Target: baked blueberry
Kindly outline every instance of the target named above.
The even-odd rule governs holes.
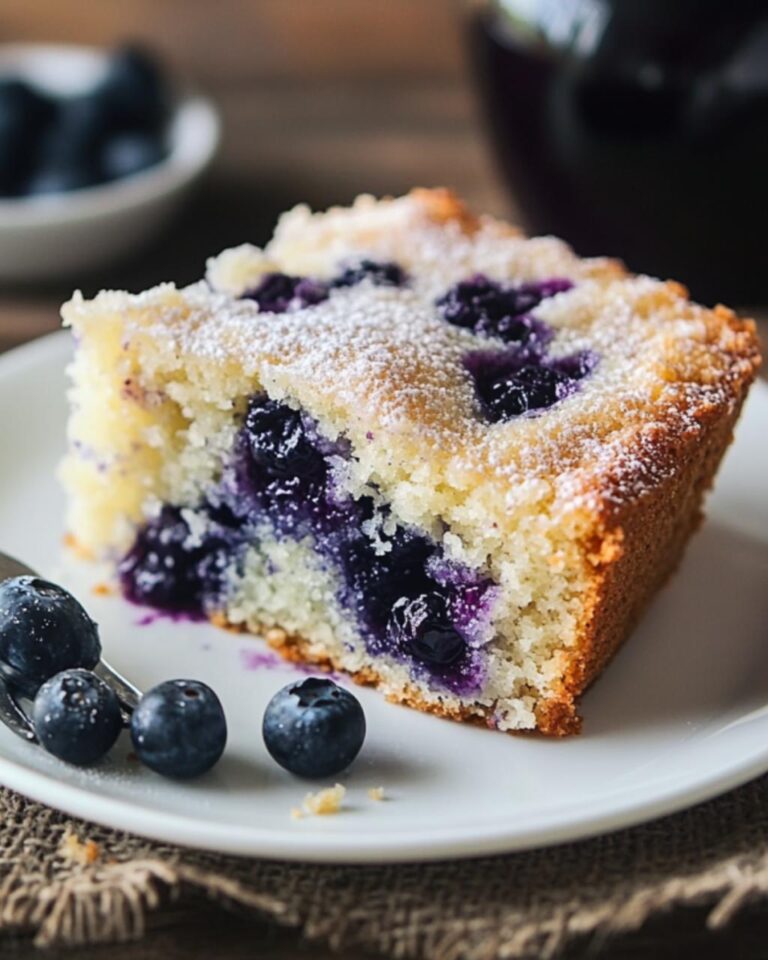
[[[48,752],[69,763],[85,765],[95,762],[107,753],[117,739],[122,727],[121,711],[116,694],[106,683],[87,669],[69,669],[57,674],[45,682],[37,692],[32,711],[33,724],[39,741]]]
[[[141,762],[156,772],[169,777],[185,779],[201,775],[213,767],[223,753],[227,738],[227,725],[221,701],[212,689],[200,681],[177,679],[164,682],[144,694],[132,715],[130,729],[134,749]]]
[[[194,536],[181,510],[177,507],[167,506],[141,529],[131,549],[121,561],[118,571],[123,590],[127,598],[136,603],[150,605],[170,612],[199,617],[204,611],[206,601],[215,602],[223,589],[227,562],[237,550],[240,542],[239,522],[232,516],[233,527],[226,526],[223,511],[208,514],[204,503],[200,508],[206,523],[205,531]]]
[[[299,412],[286,405],[273,400],[257,397],[250,402],[245,423],[252,459],[271,476],[294,476],[303,477],[316,476],[324,471],[324,460],[322,455],[313,445],[308,438]]]
[[[376,261],[369,259],[362,259],[357,263],[346,268],[331,283],[331,287],[347,287],[356,285],[365,280],[371,281],[375,286],[400,286],[404,284],[406,277],[405,273],[399,265],[390,261]]]
[[[569,379],[567,375],[547,366],[533,364],[524,366],[514,373],[496,380],[489,385],[484,398],[488,410],[495,419],[504,419],[518,416],[524,413],[547,408],[566,396],[569,391]]]
[[[403,597],[395,603],[392,609],[388,627],[391,639],[417,659],[429,664],[443,666],[453,663],[462,656],[466,648],[465,641],[452,624],[445,598],[437,591],[429,591],[413,598]]]
[[[61,671],[74,667],[93,668],[101,656],[101,647],[97,626],[77,600],[61,587],[34,576],[22,576],[0,581],[0,674],[22,694],[33,698],[42,683]]]
[[[254,300],[263,312],[281,313],[302,308],[320,303],[328,297],[327,285],[312,279],[276,272],[265,274],[255,288],[244,293],[242,298]]]
[[[366,725],[363,710],[356,697],[327,678],[310,677],[300,682],[287,685],[272,698],[265,711],[263,721],[263,738],[268,751],[278,764],[290,772],[305,778],[321,778],[338,774],[347,768],[359,753],[365,737]]]
[[[387,623],[393,604],[406,593],[412,595],[429,588],[430,581],[425,569],[429,558],[434,552],[434,546],[424,537],[400,528],[392,536],[380,538],[391,547],[387,552],[378,552],[374,543],[365,535],[351,538],[343,552],[343,567],[352,605],[375,638],[386,634]],[[371,640],[374,646],[378,645],[376,640]]]
[[[106,141],[101,150],[100,168],[104,179],[111,180],[133,175],[158,164],[165,158],[166,151],[162,140],[155,134],[138,131],[129,131],[116,134]]]
[[[455,325],[485,336],[497,337],[505,342],[525,344],[533,340],[541,344],[551,339],[551,332],[546,325],[528,314],[544,299],[571,288],[572,284],[569,280],[557,278],[545,281],[511,285],[491,280],[483,274],[477,274],[450,287],[450,289],[436,302],[445,320]]]

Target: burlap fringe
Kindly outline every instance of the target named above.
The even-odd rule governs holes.
[[[103,942],[123,942],[139,939],[145,934],[147,916],[163,904],[181,897],[185,893],[202,892],[211,899],[234,903],[262,914],[276,921],[285,921],[286,907],[278,898],[249,889],[242,884],[222,876],[190,866],[146,859],[87,868],[72,876],[46,884],[35,885],[17,869],[10,873],[0,888],[0,927],[33,933],[35,944],[42,947],[57,945],[75,946]]]
[[[747,864],[734,857],[711,867],[707,874],[668,880],[587,909],[580,901],[558,906],[546,922],[501,924],[494,930],[481,918],[434,926],[408,914],[402,927],[393,923],[387,931],[375,918],[326,912],[303,915],[275,896],[251,888],[247,884],[195,866],[150,859],[84,867],[79,874],[37,885],[15,868],[0,885],[0,927],[33,933],[35,944],[42,947],[128,941],[143,936],[148,916],[164,904],[197,893],[221,902],[249,909],[279,924],[299,929],[306,939],[325,942],[333,948],[356,946],[377,950],[400,960],[487,960],[535,957],[550,960],[575,939],[592,938],[595,942],[640,928],[649,917],[676,907],[712,905],[706,922],[712,930],[725,926],[747,904],[768,895],[768,855]]]

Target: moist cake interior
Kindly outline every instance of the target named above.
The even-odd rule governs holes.
[[[441,545],[447,526],[435,516],[433,535],[401,521],[373,481],[358,489],[353,467],[354,453],[346,437],[323,435],[317,422],[297,405],[258,392],[248,397],[238,415],[231,450],[223,457],[221,473],[198,503],[183,506],[163,504],[158,514],[143,525],[118,568],[123,594],[132,601],[178,614],[216,619],[223,610],[229,624],[274,623],[300,635],[311,635],[333,609],[336,633],[345,634],[348,653],[361,645],[366,655],[391,661],[436,692],[471,699],[481,696],[490,679],[487,647],[493,640],[501,593],[487,565],[477,568],[450,557]],[[595,355],[585,351],[552,359],[547,352],[554,332],[532,312],[542,301],[572,288],[571,281],[556,278],[518,285],[496,283],[479,274],[455,284],[436,300],[437,311],[451,324],[504,342],[503,349],[466,351],[464,362],[488,422],[538,415],[576,390],[598,361]],[[347,267],[328,282],[271,272],[240,296],[272,314],[308,309],[329,298],[333,292],[362,284],[372,297],[375,287],[407,287],[408,275],[398,264],[364,259]]]

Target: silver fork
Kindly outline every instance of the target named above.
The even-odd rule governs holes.
[[[37,738],[31,721],[4,679],[0,678],[0,721],[20,737],[29,742],[37,742]],[[141,696],[141,692],[106,662],[102,658],[93,671],[112,688],[119,700],[124,721],[127,722]],[[40,576],[34,570],[12,557],[0,552],[0,582],[16,576]]]

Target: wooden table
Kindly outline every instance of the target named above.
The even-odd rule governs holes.
[[[503,190],[489,156],[464,65],[461,38],[461,4],[447,0],[390,0],[385,4],[338,0],[331,4],[308,0],[220,0],[213,6],[205,0],[139,0],[117,5],[41,0],[0,10],[0,37],[5,39],[54,40],[107,43],[126,35],[150,40],[180,73],[196,80],[215,97],[223,113],[225,137],[221,154],[195,200],[166,233],[132,260],[76,281],[87,295],[106,285],[135,290],[163,280],[190,282],[201,275],[206,257],[230,244],[265,241],[278,211],[302,200],[318,207],[351,200],[359,192],[399,194],[414,185],[451,185],[479,210],[514,216],[514,204]],[[40,953],[24,938],[3,948],[6,960],[71,960],[178,960],[193,957],[239,960],[266,958],[327,960],[328,950],[299,944],[293,934],[266,929],[249,918],[223,913],[204,905],[180,925],[167,915],[141,944]],[[726,934],[706,934],[701,911],[691,910],[653,923],[640,933],[608,943],[593,956],[624,958],[720,957],[726,952],[745,959],[766,957],[767,912],[758,909],[742,916]],[[71,280],[0,290],[0,351],[58,328],[58,304],[69,296],[75,283]],[[570,960],[587,954],[586,944],[568,953]]]

